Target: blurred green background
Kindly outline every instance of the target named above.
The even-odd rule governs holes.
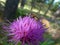
[[[3,30],[2,25],[4,25],[5,22],[6,22],[6,19],[5,18],[9,19],[11,21],[17,18],[17,17],[22,16],[23,18],[24,16],[29,15],[31,14],[31,16],[33,16],[36,17],[37,19],[42,18],[42,22],[43,24],[47,25],[44,27],[48,28],[45,34],[44,34],[44,36],[46,40],[43,42],[40,43],[40,45],[60,45],[60,0],[17,0],[17,1],[16,0],[14,4],[12,3],[13,1],[10,0],[11,2],[10,3],[7,3],[8,2],[7,0],[0,0],[0,45],[14,45],[13,43],[7,41],[7,37],[5,36],[6,35],[6,32],[4,32],[4,30]],[[20,43],[17,44],[20,45]],[[13,14],[14,16],[12,16]],[[19,3],[17,4],[17,3]],[[10,4],[12,4],[10,5]],[[15,5],[17,5],[15,6]],[[10,8],[8,9],[8,8]],[[9,9],[11,9],[9,10]],[[12,6],[13,6],[13,7]]]

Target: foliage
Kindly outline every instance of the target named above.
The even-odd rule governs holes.
[[[52,40],[47,40],[43,42],[40,42],[40,45],[54,45],[56,43]],[[9,43],[5,40],[2,41],[4,42],[0,44],[5,45],[15,45],[13,43],[9,42]],[[21,45],[20,41],[18,44],[19,45]]]
[[[47,0],[37,0],[35,1],[39,3],[43,3]]]
[[[24,9],[18,8],[16,13],[16,17],[22,16],[26,16],[25,15],[30,13],[30,11],[26,9]]]
[[[23,8],[26,2],[26,0],[21,0],[21,8]]]
[[[47,40],[42,43],[40,44],[43,45],[53,45],[54,43],[55,42],[51,40]]]
[[[52,6],[51,11],[55,12],[59,7],[60,3],[60,2],[55,2],[57,3],[53,4],[53,8]]]

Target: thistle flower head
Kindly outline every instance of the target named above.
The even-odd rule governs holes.
[[[27,43],[29,45],[39,45],[39,42],[43,40],[43,35],[45,31],[45,29],[43,25],[40,21],[35,20],[35,19],[28,16],[22,18],[20,17],[16,20],[12,22],[9,26],[9,31],[8,29],[9,35],[10,36],[12,36],[11,40],[14,41],[18,41],[22,42],[22,45],[23,45]]]

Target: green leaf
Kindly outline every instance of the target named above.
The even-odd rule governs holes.
[[[54,41],[46,41],[42,43],[40,44],[42,45],[50,45],[54,43]]]

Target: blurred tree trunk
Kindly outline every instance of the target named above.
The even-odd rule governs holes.
[[[18,6],[19,0],[7,0],[5,5],[4,14],[4,19],[7,19],[11,21],[14,19],[15,19],[15,17],[16,11]]]
[[[24,8],[24,6],[26,2],[26,0],[21,0],[21,8]]]
[[[42,4],[40,2],[39,5],[40,7],[38,13],[40,14]]]
[[[31,12],[32,10],[35,5],[35,0],[32,0],[31,5]]]
[[[51,7],[54,1],[55,0],[52,0],[50,4],[49,5],[48,9],[45,11],[44,15],[45,17],[48,11]]]
[[[41,6],[38,12],[40,15],[41,8]]]

